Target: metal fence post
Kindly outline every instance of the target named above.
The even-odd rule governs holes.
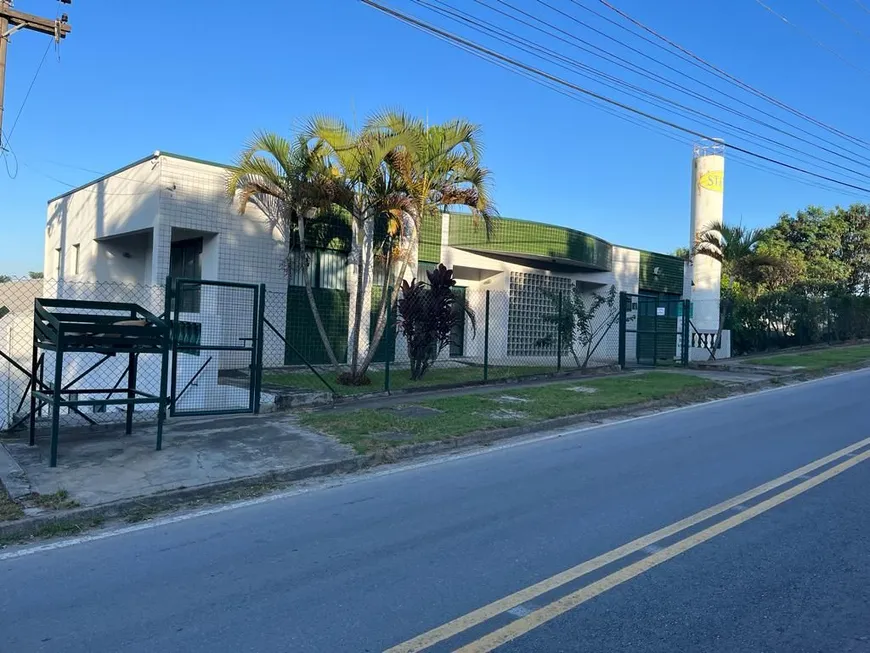
[[[490,307],[490,290],[485,290],[485,315],[484,338],[484,355],[483,378],[484,382],[488,381],[489,346]]]
[[[621,369],[626,369],[626,330],[627,322],[626,317],[627,295],[626,291],[621,291],[619,295],[619,327],[618,350],[618,363]]]
[[[690,330],[690,300],[684,299],[682,302],[683,315],[682,330],[681,360],[682,366],[688,366],[689,362]]]
[[[561,371],[562,363],[562,334],[561,330],[563,317],[562,313],[563,309],[563,292],[560,290],[558,298],[557,339],[557,372]]]
[[[384,387],[385,392],[389,394],[391,387],[391,370],[390,366],[391,358],[396,354],[393,350],[392,324],[391,323],[393,314],[391,298],[392,296],[392,288],[387,288],[386,313],[386,332],[385,337],[386,339]]]
[[[255,360],[254,378],[255,386],[254,414],[258,414],[260,411],[263,369],[264,334],[265,312],[266,288],[265,284],[260,284],[257,293],[258,305],[256,331],[253,335],[256,337],[254,350]]]

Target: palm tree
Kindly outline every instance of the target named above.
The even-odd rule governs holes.
[[[411,135],[403,144],[388,153],[386,158],[398,187],[408,196],[409,208],[401,222],[386,231],[402,244],[386,247],[386,274],[372,342],[361,367],[364,371],[369,365],[386,326],[385,312],[387,301],[395,305],[408,265],[413,242],[417,240],[423,220],[440,221],[441,213],[450,207],[469,208],[476,222],[482,222],[489,236],[492,232],[497,214],[490,193],[490,172],[480,164],[481,151],[480,127],[464,120],[454,120],[431,126],[402,112],[389,111],[373,117],[366,125],[366,130],[388,138]],[[397,258],[400,266],[393,278],[393,263]],[[387,291],[391,284],[393,289],[392,295]]]
[[[311,120],[304,132],[304,137],[319,152],[323,152],[328,167],[348,191],[341,199],[340,204],[350,214],[353,227],[350,261],[356,268],[356,292],[349,335],[350,347],[350,372],[346,382],[359,385],[364,382],[366,367],[360,366],[359,338],[364,316],[364,290],[368,283],[367,272],[374,251],[367,244],[366,232],[373,227],[375,218],[387,216],[400,223],[411,208],[408,196],[397,184],[397,179],[387,161],[388,156],[396,149],[402,147],[412,151],[418,146],[413,133],[407,132],[393,134],[365,128],[356,132],[339,119],[319,116]]]
[[[742,259],[754,255],[758,245],[762,240],[764,233],[764,229],[748,229],[740,225],[733,226],[721,221],[715,221],[707,226],[699,235],[695,244],[696,252],[710,256],[724,264],[734,264]]]
[[[751,284],[766,272],[782,264],[778,258],[758,252],[758,246],[764,241],[765,229],[748,229],[740,225],[733,226],[720,221],[709,224],[699,236],[695,246],[696,252],[710,256],[721,262],[730,286],[737,279]]]
[[[340,366],[323,324],[312,288],[308,268],[310,262],[306,249],[306,224],[331,219],[336,205],[346,204],[349,191],[342,178],[333,173],[321,148],[301,137],[292,142],[276,134],[264,132],[256,134],[231,169],[227,179],[226,190],[231,199],[238,195],[240,214],[244,214],[249,203],[253,203],[265,216],[270,228],[278,230],[288,248],[288,269],[292,269],[293,263],[289,260],[295,243],[299,248],[303,281],[315,324],[328,357],[337,374]]]

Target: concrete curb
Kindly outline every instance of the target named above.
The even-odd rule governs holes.
[[[37,535],[48,526],[81,525],[84,531],[94,522],[120,518],[136,510],[166,511],[183,506],[191,501],[217,499],[223,494],[268,483],[282,485],[325,476],[355,473],[381,465],[483,445],[536,433],[544,433],[569,426],[596,425],[611,421],[615,422],[652,414],[676,407],[701,404],[717,399],[753,393],[773,385],[791,384],[841,372],[858,370],[864,366],[859,366],[818,375],[798,374],[787,375],[734,387],[715,387],[700,393],[685,393],[664,399],[646,402],[627,407],[588,412],[581,415],[567,416],[514,427],[476,432],[446,440],[400,446],[370,454],[359,455],[337,461],[290,469],[276,469],[262,474],[188,488],[181,488],[152,495],[52,513],[46,513],[0,523],[0,540],[23,539]]]

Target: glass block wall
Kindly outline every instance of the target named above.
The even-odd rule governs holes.
[[[510,272],[509,308],[508,313],[508,338],[507,355],[512,356],[556,355],[555,341],[550,347],[535,346],[536,342],[549,335],[555,336],[555,326],[545,322],[544,316],[553,314],[556,310],[552,297],[560,292],[569,292],[573,282],[567,278],[520,272]]]

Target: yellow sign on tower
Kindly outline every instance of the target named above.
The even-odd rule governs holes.
[[[704,189],[716,192],[723,192],[724,182],[724,170],[713,170],[703,173],[700,177],[699,182],[699,186]]]

